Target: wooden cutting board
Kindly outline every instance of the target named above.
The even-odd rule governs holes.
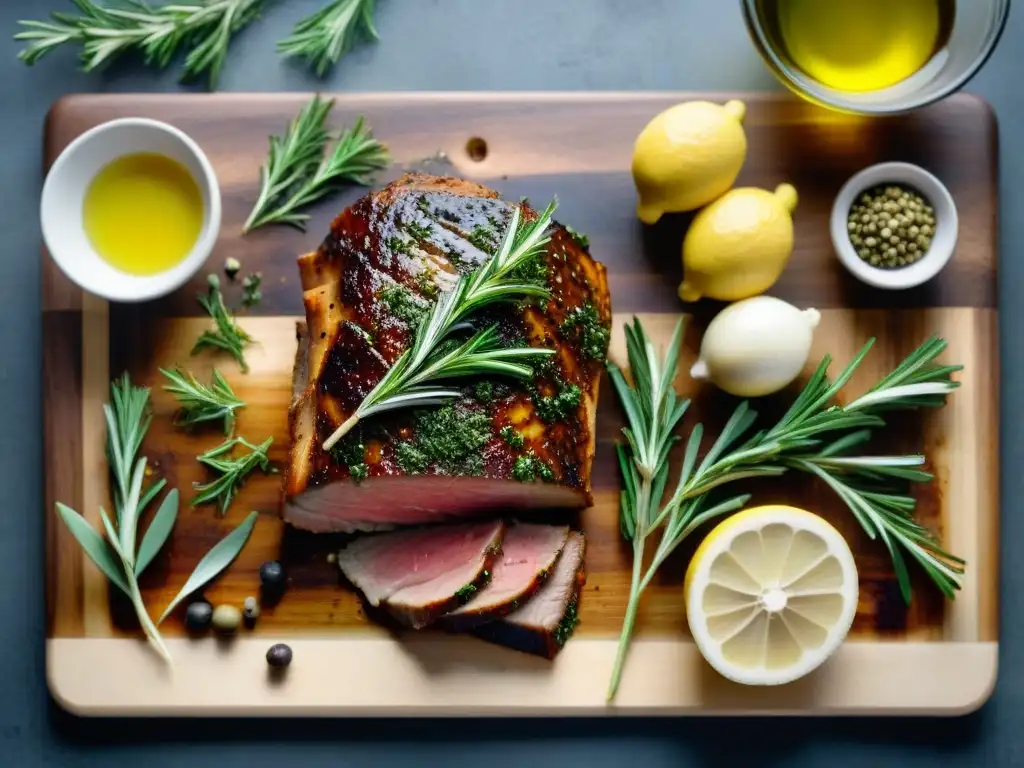
[[[958,713],[978,707],[992,690],[997,670],[998,555],[997,128],[986,104],[963,94],[905,117],[871,120],[838,116],[783,95],[701,94],[717,102],[740,97],[748,103],[749,155],[738,185],[797,185],[796,252],[771,294],[823,312],[811,360],[830,352],[841,367],[871,335],[879,342],[848,388],[861,392],[933,331],[950,341],[944,360],[966,364],[962,387],[939,412],[900,421],[886,432],[887,450],[925,451],[938,479],[919,493],[919,513],[969,565],[964,590],[950,604],[917,572],[913,606],[903,607],[884,547],[867,539],[837,498],[805,477],[755,487],[755,502],[789,501],[818,511],[841,528],[856,552],[862,593],[851,637],[825,667],[782,689],[749,689],[726,682],[704,665],[687,633],[680,582],[692,547],[683,547],[647,591],[618,699],[606,707],[604,696],[628,591],[630,552],[617,533],[618,474],[613,453],[623,415],[605,379],[599,408],[594,506],[575,519],[588,535],[587,577],[577,634],[553,663],[468,638],[425,632],[393,636],[369,622],[327,558],[337,541],[293,531],[278,520],[280,475],[254,475],[223,520],[210,508],[183,507],[173,538],[144,576],[144,601],[158,614],[208,548],[253,509],[262,513],[250,543],[226,575],[205,591],[210,601],[238,603],[257,590],[259,563],[280,557],[293,579],[285,599],[232,642],[187,639],[177,618],[163,626],[177,664],[168,672],[140,639],[130,607],[108,586],[52,512],[57,499],[81,511],[98,526],[98,507],[108,504],[102,411],[110,378],[127,369],[136,383],[152,386],[155,417],[143,450],[157,469],[190,500],[192,483],[204,477],[194,457],[220,441],[218,434],[185,435],[171,428],[174,403],[161,389],[156,367],[183,363],[205,379],[215,359],[187,355],[206,322],[195,300],[207,273],[168,298],[139,306],[109,305],[74,288],[44,253],[43,301],[46,492],[47,662],[50,689],[61,704],[82,714],[267,715],[354,715],[690,713]],[[400,164],[416,164],[443,151],[457,173],[488,183],[510,198],[560,199],[559,219],[590,235],[594,255],[608,266],[616,321],[610,358],[624,364],[623,322],[636,313],[662,342],[683,308],[676,297],[684,217],[669,217],[652,229],[638,224],[629,167],[633,138],[655,112],[697,94],[547,94],[367,94],[339,96],[333,119],[338,126],[363,113]],[[252,370],[244,376],[230,360],[215,360],[247,407],[239,418],[239,431],[253,441],[274,435],[272,458],[281,464],[287,452],[286,411],[301,298],[295,257],[318,246],[334,214],[364,191],[353,189],[316,208],[308,233],[271,226],[242,238],[241,225],[253,204],[269,135],[281,132],[310,94],[246,95],[76,95],[56,103],[46,123],[46,164],[82,131],[109,119],[132,115],[166,120],[192,135],[210,157],[223,189],[223,230],[207,271],[220,271],[227,256],[264,275],[263,302],[240,321],[259,343],[248,355]],[[955,257],[939,277],[919,289],[894,293],[867,288],[847,275],[833,254],[828,232],[829,207],[841,184],[858,169],[882,160],[904,160],[928,167],[949,186],[960,212],[960,237]],[[678,388],[696,395],[686,429],[701,419],[713,433],[734,403],[680,374]],[[291,643],[296,657],[284,681],[270,682],[262,655],[277,640]],[[699,346],[700,329],[718,307],[700,305],[688,329],[681,370],[688,370]]]

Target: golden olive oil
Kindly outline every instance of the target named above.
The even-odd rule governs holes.
[[[922,68],[946,43],[955,13],[955,0],[767,0],[761,5],[766,27],[778,38],[777,42],[793,64],[811,78],[826,86],[843,91],[862,92],[886,88],[906,79]]]
[[[197,241],[204,218],[204,207],[200,189],[190,172],[178,162],[160,154],[140,153],[123,156],[113,161],[100,170],[87,189],[83,207],[84,228],[96,252],[111,265],[126,273],[141,276],[152,275],[171,268],[186,257]]]

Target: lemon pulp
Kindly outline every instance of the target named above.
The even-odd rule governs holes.
[[[797,679],[820,665],[842,643],[852,622],[858,597],[857,575],[852,554],[839,532],[822,519],[796,507],[768,506],[746,509],[713,529],[694,555],[686,575],[687,618],[695,640],[703,655],[721,674],[737,682],[752,685],[777,685]]]
[[[921,68],[931,57],[938,47],[943,9],[940,0],[784,0],[778,0],[778,28],[784,45],[794,63],[811,77],[827,86],[848,91],[868,91],[888,87],[907,78]]]
[[[186,168],[173,159],[155,153],[137,153],[118,158],[102,168],[92,181],[86,193],[83,206],[83,222],[86,233],[94,249],[104,260],[125,273],[141,276],[156,274],[172,267],[184,259],[193,248],[201,230],[204,214],[202,196],[196,181]]]

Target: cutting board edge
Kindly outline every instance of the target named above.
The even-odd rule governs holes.
[[[614,705],[605,702],[606,675],[593,675],[594,669],[610,670],[617,643],[614,639],[577,639],[570,643],[554,663],[521,654],[486,668],[509,651],[467,638],[459,639],[458,662],[440,661],[451,656],[452,638],[414,638],[407,642],[386,639],[282,638],[237,638],[228,654],[216,642],[171,638],[166,642],[177,664],[169,671],[144,642],[132,639],[60,639],[47,641],[47,680],[51,694],[59,706],[77,716],[204,716],[343,717],[472,716],[495,717],[572,716],[866,716],[960,716],[977,710],[992,696],[998,677],[999,643],[848,642],[811,675],[780,688],[742,687],[724,680],[706,666],[692,641],[648,640],[634,642]],[[274,641],[289,642],[295,654],[293,663],[280,679],[267,675],[263,653]],[[345,665],[354,653],[359,655],[359,665]],[[437,663],[452,664],[452,669],[431,668]]]

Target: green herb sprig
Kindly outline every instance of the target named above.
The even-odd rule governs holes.
[[[224,515],[244,481],[258,467],[266,473],[269,469],[269,458],[267,452],[273,441],[272,436],[257,446],[240,437],[235,437],[208,451],[197,457],[198,461],[219,475],[216,479],[207,483],[197,483],[193,486],[198,493],[192,501],[193,507],[212,502],[217,502],[219,515]],[[230,455],[238,444],[248,449],[249,453],[239,457]]]
[[[336,0],[316,13],[299,21],[290,36],[278,43],[277,51],[286,57],[298,56],[309,60],[318,75],[322,76],[330,69],[360,40],[375,42],[379,39],[373,20],[375,0]]]
[[[166,543],[175,524],[179,508],[178,489],[171,489],[160,504],[140,542],[138,538],[138,526],[142,513],[166,485],[166,480],[162,478],[143,490],[148,461],[138,452],[153,418],[149,412],[149,389],[133,386],[126,372],[118,381],[111,382],[111,402],[103,406],[107,427],[107,458],[110,471],[115,514],[113,520],[101,506],[100,511],[105,537],[100,535],[80,514],[58,501],[56,511],[85,553],[115,587],[129,597],[148,641],[161,657],[170,663],[171,656],[155,623],[151,619],[142,599],[138,579]],[[226,568],[243,548],[255,523],[256,515],[254,511],[242,524],[204,557],[186,585],[192,584],[199,573],[204,583]],[[188,594],[184,589],[175,602]]]
[[[207,386],[199,382],[192,373],[178,369],[173,371],[161,368],[160,371],[171,383],[163,388],[173,394],[181,407],[176,422],[178,426],[187,428],[203,423],[214,421],[222,421],[225,435],[229,435],[233,432],[236,410],[245,406],[244,402],[237,397],[228,383],[217,369],[213,369],[211,385]]]
[[[204,331],[195,343],[191,351],[193,356],[206,349],[214,349],[226,351],[238,362],[243,373],[247,373],[249,369],[244,357],[244,350],[254,339],[237,325],[237,321],[227,308],[221,291],[219,278],[212,273],[208,277],[208,292],[197,296],[198,302],[215,323],[214,329]]]
[[[88,72],[128,52],[141,52],[147,65],[164,69],[181,49],[187,49],[182,80],[192,80],[207,74],[210,89],[215,88],[233,35],[257,18],[263,0],[181,0],[153,8],[140,0],[125,0],[119,5],[103,6],[91,0],[71,0],[81,15],[53,11],[50,21],[18,21],[25,30],[15,35],[15,39],[29,43],[17,56],[29,66],[57,48],[69,44],[81,45],[81,68]]]
[[[539,257],[548,242],[552,216],[557,204],[553,200],[538,218],[528,223],[522,223],[521,207],[515,207],[498,251],[480,268],[459,278],[453,289],[442,295],[417,327],[411,346],[397,360],[351,415],[322,445],[327,451],[363,418],[392,409],[438,405],[461,395],[459,390],[439,386],[436,382],[456,377],[494,375],[525,379],[533,377],[533,368],[522,363],[526,359],[553,355],[555,350],[526,347],[503,348],[499,346],[496,329],[491,327],[478,332],[467,341],[446,352],[438,348],[474,312],[493,303],[530,297],[547,300],[550,296],[548,289],[534,282],[523,281],[515,276],[516,267]]]
[[[947,346],[945,341],[932,336],[865,394],[844,406],[833,402],[875,342],[869,341],[833,382],[826,376],[831,359],[826,356],[787,413],[771,428],[748,434],[757,417],[745,400],[738,406],[717,439],[698,463],[704,429],[698,424],[689,435],[676,488],[663,504],[669,474],[668,451],[680,438],[674,433],[690,402],[678,398],[673,388],[684,321],[678,323],[662,362],[638,319],[625,329],[632,385],[615,365],[608,364],[611,378],[627,414],[626,445],[617,446],[624,483],[620,504],[620,526],[623,536],[633,544],[633,564],[630,593],[608,694],[609,701],[615,695],[633,631],[640,597],[662,563],[691,533],[705,523],[743,507],[750,494],[713,499],[709,492],[727,483],[753,477],[778,476],[794,468],[820,478],[836,491],[871,538],[880,538],[889,550],[904,600],[911,601],[911,587],[903,551],[919,563],[944,594],[952,598],[961,585],[965,562],[945,551],[934,534],[913,519],[914,498],[893,488],[893,482],[928,482],[933,476],[917,468],[925,462],[924,456],[849,456],[848,452],[868,439],[871,428],[884,426],[883,414],[896,410],[940,406],[959,385],[949,377],[963,367],[933,365],[933,361]],[[659,527],[663,532],[649,567],[643,568],[645,541]]]
[[[353,125],[341,132],[332,152],[324,154],[332,136],[325,125],[335,100],[325,100],[316,94],[289,125],[284,137],[271,136],[268,159],[261,168],[261,191],[242,231],[247,232],[269,223],[289,224],[303,230],[309,216],[298,211],[327,195],[344,181],[364,185],[371,183],[371,173],[388,165],[390,157],[385,146],[374,139],[362,116],[358,117]]]

